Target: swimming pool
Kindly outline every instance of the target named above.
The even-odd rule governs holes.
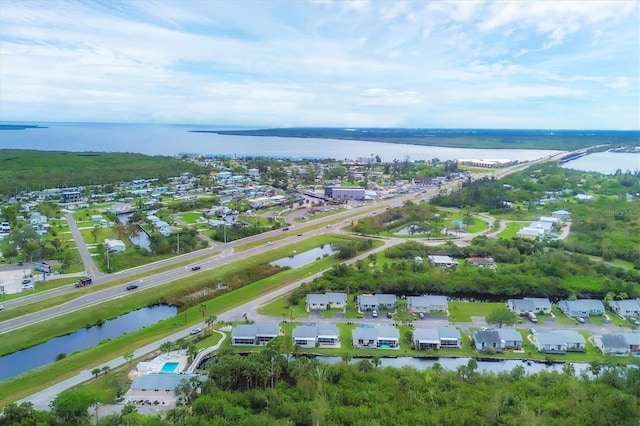
[[[179,364],[178,362],[166,362],[160,371],[160,373],[173,373],[177,368]]]

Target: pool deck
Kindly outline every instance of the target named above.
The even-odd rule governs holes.
[[[185,349],[174,351],[157,356],[153,360],[138,364],[137,370],[137,374],[159,373],[172,374],[178,374],[186,370],[188,366],[188,357]],[[161,371],[164,366],[164,364],[173,362],[178,363],[177,367],[171,372],[163,372]]]

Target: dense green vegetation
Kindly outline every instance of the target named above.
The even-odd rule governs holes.
[[[229,135],[262,136],[333,139],[358,140],[393,143],[448,147],[471,148],[518,149],[539,149],[574,150],[602,144],[634,146],[638,138],[638,131],[572,131],[555,130],[552,134],[544,130],[477,129],[470,130],[458,129],[435,129],[377,128],[346,129],[340,128],[276,128],[270,129],[216,131],[201,131]]]
[[[494,240],[482,236],[475,238],[468,247],[459,247],[450,243],[436,247],[426,246],[417,242],[409,242],[386,249],[382,260],[372,256],[366,261],[359,261],[350,266],[342,264],[335,266],[321,277],[296,289],[289,297],[292,304],[302,303],[306,293],[328,291],[347,291],[351,293],[366,293],[383,292],[401,294],[415,294],[432,293],[493,300],[503,300],[515,296],[537,296],[558,299],[575,296],[603,298],[610,292],[617,294],[625,293],[632,297],[640,296],[640,272],[607,266],[592,261],[586,256],[548,247],[545,243],[519,239],[509,240]],[[469,257],[493,257],[499,264],[496,270],[466,265],[463,260],[455,271],[431,266],[425,257],[430,254],[446,254],[463,259]],[[422,262],[414,261],[416,255],[426,259]]]
[[[187,172],[199,174],[209,171],[193,163],[183,161],[169,157],[153,156],[131,153],[72,152],[20,150],[2,149],[0,153],[0,194],[5,194],[56,187],[71,187],[96,184],[104,185],[124,181],[148,178],[157,178],[161,180]]]
[[[640,414],[640,368],[593,364],[586,372],[576,375],[573,365],[566,364],[562,373],[546,372],[527,375],[521,365],[506,373],[480,373],[475,358],[453,371],[444,370],[438,363],[423,372],[412,368],[382,368],[377,359],[330,365],[314,359],[301,358],[289,360],[281,355],[282,348],[274,345],[261,352],[242,356],[229,351],[221,351],[209,368],[209,379],[203,383],[185,380],[176,390],[184,404],[168,411],[165,416],[139,414],[133,405],[126,405],[122,413],[104,416],[99,421],[98,425],[287,425],[522,425],[637,425]],[[65,391],[54,400],[51,413],[35,411],[29,404],[19,405],[11,404],[3,410],[6,424],[33,425],[41,422],[52,425],[89,424],[90,416],[88,410],[97,398],[86,391]]]
[[[640,193],[640,176],[629,173],[619,173],[613,176],[570,170],[551,163],[535,166],[499,181],[489,178],[465,183],[459,191],[438,195],[432,200],[433,204],[449,207],[471,208],[475,211],[485,211],[502,214],[526,211],[533,216],[549,215],[555,210],[563,209],[571,212],[571,231],[567,240],[551,242],[552,246],[589,255],[600,256],[606,261],[621,259],[632,263],[636,269],[640,269],[640,199],[634,195]],[[593,200],[586,202],[577,201],[574,196],[582,193],[595,195]]]

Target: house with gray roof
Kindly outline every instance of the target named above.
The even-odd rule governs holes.
[[[514,328],[510,328],[501,328],[497,329],[498,334],[501,340],[504,344],[505,349],[514,349],[518,350],[523,348],[523,338],[521,334]]]
[[[574,330],[554,330],[551,332],[561,335],[564,339],[567,345],[566,352],[586,352],[586,339],[581,334]]]
[[[536,314],[542,313],[547,314],[551,313],[551,309],[552,305],[548,298],[530,298],[526,298],[518,299],[509,299],[507,302],[507,308],[513,312],[517,315],[525,315],[529,312],[532,312]]]
[[[533,344],[539,352],[548,353],[554,353],[559,354],[566,353],[567,349],[567,343],[563,335],[558,333],[550,332],[537,332],[532,335],[532,342]]]
[[[407,309],[412,312],[416,313],[423,312],[430,312],[439,311],[446,312],[448,309],[448,300],[446,296],[428,295],[421,296],[411,296],[407,297]]]
[[[490,330],[477,330],[473,335],[473,339],[474,345],[476,350],[482,352],[502,352],[505,348],[505,342],[501,338],[497,330],[492,329]]]
[[[316,310],[338,309],[342,309],[346,307],[347,301],[347,293],[330,293],[318,294],[307,294],[306,299],[306,307],[307,311]]]
[[[306,348],[325,347],[340,348],[340,332],[335,324],[312,324],[310,325],[304,325],[295,327],[292,332],[293,344]]]
[[[640,299],[627,299],[623,300],[615,300],[610,302],[611,308],[619,315],[625,317],[640,317]]]
[[[368,311],[382,309],[386,309],[391,310],[395,309],[397,302],[397,296],[394,294],[365,294],[356,296],[356,301],[359,311]]]
[[[454,267],[457,265],[457,261],[449,256],[437,255],[428,255],[429,260],[434,266],[438,267],[449,268]]]
[[[359,349],[374,348],[395,349],[399,349],[400,345],[400,335],[399,331],[396,327],[383,325],[372,327],[365,326],[365,324],[361,327],[355,328],[352,332],[352,339],[353,347]]]
[[[640,333],[636,332],[622,332],[618,334],[620,334],[623,338],[627,344],[630,352],[635,353],[640,351]]]
[[[149,373],[150,374],[134,375],[130,388],[123,397],[128,401],[141,400],[158,401],[164,405],[168,405],[175,404],[177,397],[175,390],[178,385],[184,380],[189,380],[194,377],[203,382],[207,379],[207,375],[191,374],[183,373],[179,374]]]
[[[625,338],[625,337],[620,334],[606,334],[594,337],[594,341],[595,345],[603,354],[620,355],[625,355],[629,353],[629,347]]]
[[[414,328],[412,336],[412,343],[415,350],[449,348],[460,348],[462,344],[462,340],[460,332],[457,328],[450,326],[442,326],[444,327],[424,328]]]
[[[567,315],[574,317],[581,317],[588,316],[603,315],[605,311],[604,305],[600,300],[590,299],[579,299],[574,301],[570,300],[563,300],[558,303],[558,306],[561,311]]]
[[[248,324],[241,324],[234,327],[231,333],[231,346],[248,346],[259,345],[263,346],[282,333],[278,323],[260,322],[262,323]]]

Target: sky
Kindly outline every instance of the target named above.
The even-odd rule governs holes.
[[[617,0],[601,1],[349,1],[345,0],[247,1],[158,1],[0,0],[0,121],[164,123],[213,125],[232,128],[301,127],[515,128],[640,130],[640,1]]]

